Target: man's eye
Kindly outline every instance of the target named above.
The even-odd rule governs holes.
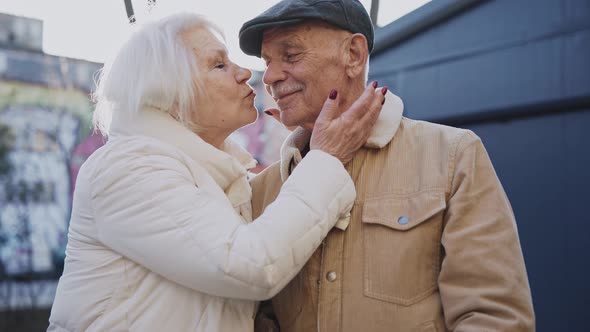
[[[292,61],[296,59],[296,57],[301,53],[288,53],[286,57],[288,61]]]
[[[223,63],[219,63],[215,65],[215,68],[221,69],[225,68],[225,64]]]

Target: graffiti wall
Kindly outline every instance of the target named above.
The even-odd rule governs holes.
[[[82,162],[103,143],[101,137],[93,134],[90,127],[91,107],[87,92],[73,89],[54,89],[42,86],[0,81],[0,122],[9,127],[14,137],[13,149],[9,155],[13,170],[9,178],[0,179],[0,273],[6,281],[33,281],[59,278],[62,269],[75,177]],[[10,306],[26,299],[5,297],[10,303],[3,303]],[[48,297],[53,298],[50,291]]]

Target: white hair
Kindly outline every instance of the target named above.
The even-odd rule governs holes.
[[[198,128],[196,124],[191,122],[190,113],[195,111],[195,92],[201,89],[197,69],[197,60],[191,48],[186,46],[181,35],[185,31],[200,27],[206,28],[224,37],[220,29],[202,16],[188,13],[182,13],[169,16],[154,22],[148,23],[138,28],[117,52],[111,61],[107,61],[100,71],[96,90],[93,96],[96,105],[93,117],[94,127],[104,135],[108,135],[114,112],[125,112],[129,115],[137,115],[143,107],[151,106],[167,112],[176,111],[179,121],[188,128]]]

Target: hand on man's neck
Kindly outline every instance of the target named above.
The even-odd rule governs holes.
[[[341,95],[339,91],[339,107],[340,113],[344,112],[351,107],[354,102],[361,96],[365,88],[364,84],[357,84],[355,85],[351,82],[347,89],[342,89],[343,93]],[[310,133],[312,132],[315,124],[315,119],[314,122],[305,123],[299,126],[305,129]],[[302,158],[310,151],[310,145],[308,141],[307,144],[300,151]],[[321,109],[317,114],[319,115]]]
[[[366,83],[356,83],[352,81],[345,87],[338,91],[338,97],[340,114],[344,112],[351,107],[354,102],[361,96],[365,88]],[[300,127],[302,127],[311,133],[315,124],[315,119],[314,122],[310,122],[301,124]],[[320,115],[321,109],[317,112],[318,116]]]

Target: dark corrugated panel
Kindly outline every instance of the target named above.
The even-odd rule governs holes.
[[[590,0],[496,0],[475,2],[453,10],[449,1],[434,1],[377,32],[376,51],[371,56],[370,77],[389,87],[404,100],[406,116],[469,128],[482,138],[511,201],[516,217],[532,289],[537,321],[537,331],[586,331],[585,307],[590,290],[590,265],[586,264],[590,250],[590,217],[586,207],[590,198],[590,91]]]
[[[393,23],[376,31],[375,40],[375,46],[372,53],[376,54],[388,48],[392,47],[408,38],[441,22],[468,9],[472,6],[489,0],[457,0],[455,1],[432,1],[426,4],[419,9],[408,14],[397,20]]]

